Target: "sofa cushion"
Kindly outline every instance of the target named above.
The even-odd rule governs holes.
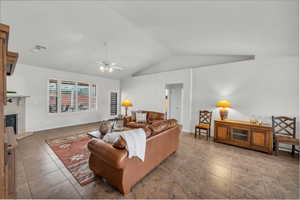
[[[149,119],[147,123],[150,124],[152,124],[156,122],[163,121],[161,120],[152,120],[150,121]]]
[[[153,130],[152,131],[152,135],[150,136],[156,135],[168,129],[175,127],[177,124],[177,120],[173,119],[169,119],[171,120],[161,120],[153,123],[149,126],[149,129]]]
[[[130,122],[126,124],[128,125],[126,126],[133,128],[143,128],[147,126],[147,124],[145,123],[131,122]]]
[[[167,130],[169,126],[169,122],[166,120],[162,120],[151,124],[149,127],[152,131],[152,136],[156,135],[165,130]]]

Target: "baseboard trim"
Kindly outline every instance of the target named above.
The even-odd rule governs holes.
[[[70,127],[74,127],[83,125],[87,125],[97,123],[98,123],[102,120],[97,120],[97,121],[85,123],[81,123],[69,125],[62,126],[58,126],[50,128],[42,129],[33,130],[30,132],[35,132],[33,133],[37,132],[51,130],[63,128]]]
[[[21,140],[21,139],[25,138],[34,134],[34,132],[24,132],[26,133],[19,134],[16,136],[17,140]]]

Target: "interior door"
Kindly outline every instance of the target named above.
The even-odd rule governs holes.
[[[181,122],[181,118],[182,104],[182,86],[178,84],[179,85],[172,85],[169,89],[169,109],[170,115],[169,113],[169,118],[174,119],[175,119],[179,122]]]

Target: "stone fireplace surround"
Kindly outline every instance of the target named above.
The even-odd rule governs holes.
[[[16,125],[16,129],[17,133],[15,133],[18,140],[19,139],[20,139],[33,134],[31,133],[33,132],[26,132],[26,98],[30,97],[28,96],[21,95],[15,94],[7,94],[7,104],[4,109],[5,116],[8,115],[16,114],[17,115],[16,120],[17,121]]]

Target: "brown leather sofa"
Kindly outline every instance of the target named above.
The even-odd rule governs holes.
[[[164,113],[155,112],[151,111],[136,111],[136,112],[132,112],[132,116],[126,116],[124,119],[124,126],[130,127],[133,128],[142,128],[146,127],[151,124],[155,122],[160,121],[165,119],[165,117]],[[138,112],[147,113],[146,122],[136,122],[135,115],[135,113]]]
[[[145,159],[144,162],[135,157],[129,159],[127,150],[125,149],[119,150],[112,145],[104,142],[101,140],[93,140],[89,142],[88,147],[91,153],[89,160],[89,166],[96,176],[104,177],[109,183],[118,189],[121,193],[125,194],[129,193],[132,187],[147,174],[164,160],[171,154],[177,151],[182,126],[178,125],[176,120],[163,120],[149,125],[149,129],[151,130],[151,135],[147,138],[146,145]]]

